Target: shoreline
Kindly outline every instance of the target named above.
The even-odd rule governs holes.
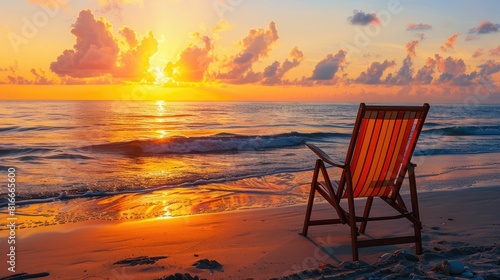
[[[19,230],[17,253],[19,272],[34,273],[48,272],[51,278],[61,277],[71,279],[99,279],[109,277],[128,276],[137,279],[152,279],[177,273],[187,273],[209,279],[243,279],[257,276],[261,279],[277,277],[314,269],[324,274],[321,269],[344,267],[351,259],[348,227],[340,225],[312,227],[308,239],[300,236],[305,210],[305,204],[284,207],[245,210],[177,217],[130,221],[87,221],[76,223]],[[500,186],[491,186],[453,191],[430,192],[419,194],[422,221],[424,225],[423,233],[424,255],[418,257],[426,269],[440,260],[436,254],[461,250],[471,247],[497,246],[500,241],[498,214],[500,202]],[[360,260],[371,265],[375,265],[381,255],[401,249],[414,254],[412,243],[360,249]],[[372,222],[366,233],[388,236],[401,230],[401,227],[389,228],[382,223]],[[215,260],[222,265],[223,271],[200,269],[191,266],[199,259]],[[329,205],[318,203],[314,213],[320,215],[328,215],[334,213]],[[114,264],[117,262],[139,257],[147,261],[143,264]],[[461,259],[467,266],[475,268],[473,260],[465,260],[464,256],[456,255],[456,259]],[[492,273],[500,273],[500,263],[497,267]],[[477,275],[491,272],[482,272],[475,269]],[[406,230],[412,230],[402,221]],[[7,248],[2,243],[2,253]],[[0,275],[8,276],[3,270]]]
[[[72,199],[59,199],[51,202],[20,205],[17,209],[20,229],[73,223],[88,220],[118,220],[122,221],[139,220],[161,217],[173,217],[211,213],[228,212],[236,210],[272,208],[294,205],[301,205],[306,203],[310,186],[311,171],[300,171],[302,172],[280,173],[266,176],[246,178],[228,182],[204,184],[195,187],[181,188],[166,188],[142,193],[125,193],[107,196],[90,196]],[[419,194],[430,192],[465,189],[489,186],[500,186],[500,175],[497,171],[500,166],[500,161],[494,161],[500,156],[500,152],[495,154],[443,155],[415,156],[413,161],[417,164],[417,186]],[[0,233],[5,230],[7,213],[6,207],[0,209]],[[330,168],[328,173],[333,173],[331,177],[336,178],[339,174],[338,169]],[[407,193],[407,187],[403,186],[402,194]],[[311,162],[315,157],[311,156]]]

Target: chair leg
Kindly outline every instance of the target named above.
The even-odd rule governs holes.
[[[418,255],[422,254],[422,243],[421,230],[422,228],[420,220],[419,211],[418,200],[416,186],[416,182],[414,170],[415,165],[411,164],[409,169],[409,182],[412,208],[412,212],[414,217],[418,222],[419,223],[414,223],[414,232],[416,240],[415,244],[416,246],[416,252]]]
[[[358,231],[355,218],[355,207],[354,203],[352,183],[351,176],[349,169],[346,170],[347,182],[348,203],[349,213],[349,225],[351,229],[351,239],[352,253],[352,257],[353,261],[357,261],[359,259],[358,248],[358,243],[357,239]]]
[[[316,191],[316,187],[319,171],[320,166],[320,162],[319,158],[316,162],[316,163],[311,184],[310,192],[308,202],[303,228],[302,235],[306,237],[308,231],[309,223],[311,216],[314,199],[315,191]]]
[[[360,229],[360,233],[365,233],[367,222],[368,222],[367,219],[369,216],[369,215],[371,208],[373,200],[373,197],[368,197],[367,200],[364,211],[363,218],[364,219],[361,224]]]

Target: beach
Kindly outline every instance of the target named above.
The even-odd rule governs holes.
[[[413,243],[360,249],[360,261],[352,263],[349,229],[345,224],[310,227],[308,238],[301,236],[315,156],[304,144],[313,142],[341,163],[347,149],[358,104],[310,103],[212,103],[187,103],[96,101],[9,101],[2,104],[8,116],[1,130],[5,141],[0,146],[0,156],[6,180],[15,176],[15,188],[5,188],[0,199],[0,251],[3,256],[0,277],[27,273],[17,279],[44,277],[48,279],[197,279],[329,279],[387,279],[464,277],[481,279],[499,279],[498,264],[500,159],[497,105],[484,105],[468,108],[432,105],[412,160],[415,164],[423,233],[424,255],[416,256]],[[405,220],[385,222],[370,222],[363,238],[392,236],[413,230]],[[312,217],[336,218],[334,210],[318,197]],[[392,209],[376,203],[372,214],[383,214]],[[330,178],[339,179],[339,169],[329,168]],[[406,181],[400,191],[408,203],[408,186]],[[460,273],[449,275],[449,265],[461,268]],[[14,209],[10,210],[9,193],[15,196]],[[359,207],[365,205],[362,200],[355,200]]]
[[[413,243],[360,249],[360,261],[352,263],[349,228],[343,225],[333,225],[310,227],[308,239],[300,235],[305,212],[305,204],[276,207],[267,207],[208,213],[150,218],[121,219],[101,218],[85,219],[51,224],[40,222],[45,218],[40,215],[34,225],[16,230],[16,273],[46,275],[51,279],[158,279],[179,273],[202,279],[266,279],[286,277],[293,279],[336,279],[340,277],[347,279],[394,279],[409,278],[444,279],[463,275],[448,276],[441,271],[431,271],[444,260],[461,262],[466,268],[463,273],[470,272],[477,279],[496,279],[500,276],[499,251],[498,244],[500,240],[498,215],[500,208],[500,189],[497,176],[490,172],[490,179],[481,181],[479,185],[469,185],[467,180],[462,180],[462,189],[423,192],[419,194],[424,253],[419,256],[415,255]],[[408,222],[400,220],[391,222],[373,222],[368,225],[366,234],[371,237],[388,237],[406,231],[413,231]],[[335,213],[331,207],[323,202],[315,203],[313,217],[332,217]],[[111,207],[107,197],[68,200],[95,205],[96,209],[103,203]],[[41,213],[50,213],[49,208],[56,212],[66,210],[57,201],[38,205]],[[447,173],[420,182],[417,174],[417,184],[429,184],[448,178],[451,174]],[[21,207],[18,222],[35,219],[35,214],[23,216],[26,211]],[[382,214],[391,209],[381,204],[375,203],[373,212]],[[464,178],[479,172],[473,169],[455,171]],[[446,164],[447,157],[433,157],[432,164]],[[127,197],[129,203],[140,201],[142,195]],[[7,230],[1,230],[1,240],[6,240]],[[4,277],[12,274],[4,268],[0,274]],[[6,243],[2,242],[2,252],[7,252]],[[118,198],[114,206],[124,207]],[[357,206],[362,207],[364,202],[358,201]],[[0,219],[5,220],[6,216],[3,212]],[[309,187],[305,181],[302,189]],[[199,261],[198,267],[192,266]]]

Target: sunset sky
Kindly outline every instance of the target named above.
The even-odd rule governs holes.
[[[485,1],[377,0],[369,1],[235,0],[4,0],[0,12],[0,99],[49,99],[214,100],[379,102],[500,103],[500,2],[496,0]]]

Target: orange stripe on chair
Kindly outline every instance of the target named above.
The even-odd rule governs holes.
[[[367,164],[366,162],[366,158],[367,154],[370,144],[373,132],[375,120],[369,117],[371,113],[369,113],[368,116],[366,133],[362,143],[361,150],[359,154],[358,164],[356,165],[354,173],[353,172],[352,178],[353,186],[357,185],[360,178],[365,165]]]
[[[385,117],[387,112],[381,111],[379,113],[378,120],[377,120],[381,127],[377,143],[373,142],[374,149],[373,154],[373,159],[372,164],[370,168],[370,171],[367,176],[365,183],[362,187],[363,189],[357,197],[364,197],[369,196],[373,190],[375,186],[373,179],[380,170],[382,168],[379,168],[382,152],[381,148],[384,144],[386,138],[385,138],[387,131],[387,127]]]
[[[364,163],[360,172],[360,176],[358,179],[357,183],[353,183],[353,191],[354,197],[358,197],[363,188],[364,185],[373,160],[373,155],[375,147],[372,142],[374,141],[377,142],[380,131],[381,126],[381,122],[376,118],[377,112],[372,112],[369,116],[371,117],[369,121],[369,127],[373,129],[368,131],[370,137],[366,137],[363,144],[363,148],[362,153],[364,152]]]
[[[374,176],[371,178],[373,186],[370,192],[365,196],[377,196],[380,190],[384,184],[383,177],[384,172],[386,172],[387,168],[387,162],[389,162],[388,158],[390,158],[391,154],[389,154],[390,143],[392,139],[392,133],[394,128],[396,112],[387,112],[384,121],[384,129],[383,134],[384,140],[382,146],[380,147],[379,160],[376,171],[374,172]]]
[[[392,183],[387,180],[391,177],[387,177],[388,170],[390,170],[390,166],[392,162],[393,154],[396,147],[396,143],[398,138],[399,131],[401,126],[401,120],[396,120],[397,112],[393,112],[390,122],[390,128],[388,133],[390,133],[390,141],[388,142],[388,146],[386,151],[386,155],[384,160],[384,164],[378,179],[379,183],[377,187],[372,196],[379,196],[383,194],[387,189],[392,187]]]

